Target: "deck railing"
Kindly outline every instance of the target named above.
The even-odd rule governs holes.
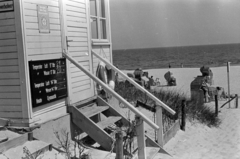
[[[77,67],[87,75],[93,80],[100,85],[109,93],[110,93],[117,99],[127,107],[139,117],[137,121],[137,128],[136,128],[138,133],[137,137],[138,143],[138,158],[141,159],[146,159],[145,141],[145,137],[144,122],[145,122],[151,126],[151,127],[157,131],[158,144],[163,147],[163,136],[162,115],[162,107],[166,109],[169,112],[174,115],[176,111],[174,111],[146,90],[139,85],[134,81],[127,76],[121,71],[114,66],[109,62],[103,58],[93,51],[92,50],[93,55],[97,56],[97,57],[108,65],[117,72],[124,77],[131,83],[139,89],[146,93],[147,95],[155,101],[157,105],[160,104],[157,108],[156,117],[157,115],[157,125],[148,118],[131,104],[110,88],[103,82],[92,73],[86,69],[67,53],[63,52],[64,57],[65,57]]]

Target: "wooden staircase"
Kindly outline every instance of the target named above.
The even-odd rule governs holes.
[[[86,106],[79,108],[76,106],[69,106],[69,113],[71,113],[71,119],[73,123],[74,124],[83,131],[85,135],[81,135],[83,139],[85,137],[89,137],[91,138],[99,144],[104,150],[109,151],[114,150],[113,143],[114,140],[111,136],[112,131],[110,131],[109,127],[114,127],[118,126],[120,127],[129,126],[129,121],[111,106],[101,98],[97,96],[97,99],[91,103]],[[156,153],[160,153],[169,154],[149,137],[145,134],[146,148],[146,152],[148,156],[149,159],[153,157]],[[136,139],[134,139],[135,141],[134,145],[135,149],[134,151],[136,155],[137,153],[137,143]],[[133,158],[137,159],[137,156]]]

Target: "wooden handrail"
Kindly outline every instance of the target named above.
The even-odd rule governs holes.
[[[119,74],[125,78],[132,84],[137,88],[141,90],[142,92],[147,93],[145,94],[157,103],[155,104],[158,104],[164,108],[166,110],[173,115],[176,113],[176,112],[169,107],[157,98],[151,93],[144,88],[142,87],[132,79],[130,78],[120,70],[113,65],[108,61],[96,53],[97,52],[92,51],[93,55],[97,56],[100,59],[108,65],[114,70],[119,73]]]
[[[157,130],[159,129],[159,126],[158,126],[149,119],[142,113],[128,102],[123,98],[119,95],[113,90],[110,88],[98,78],[96,76],[86,69],[80,64],[69,55],[68,53],[64,52],[63,53],[64,57],[65,57],[77,67],[90,77],[92,79],[100,85],[108,92],[110,92],[113,96],[119,100],[132,111],[139,116],[148,124],[154,129]]]

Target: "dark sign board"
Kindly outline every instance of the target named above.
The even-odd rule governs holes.
[[[7,12],[15,10],[14,9],[14,5],[13,0],[8,0],[4,1],[0,1],[0,12]]]
[[[30,78],[31,90],[32,102],[32,106],[35,107],[45,104],[67,97],[67,87],[66,66],[66,60],[64,59],[55,59],[51,60],[31,61],[29,61]]]

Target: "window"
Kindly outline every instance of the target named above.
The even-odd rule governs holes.
[[[106,11],[106,7],[105,0],[90,0],[90,8],[91,26],[91,35],[93,40],[104,41],[108,40],[107,39],[107,26]]]

